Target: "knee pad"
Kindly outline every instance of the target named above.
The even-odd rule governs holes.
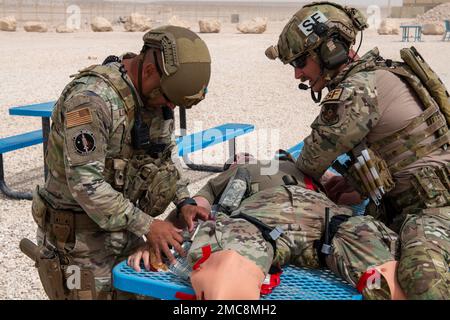
[[[252,261],[233,250],[222,250],[214,253],[195,270],[191,273],[191,282],[198,300],[256,300],[260,298],[260,289],[265,276],[262,270]]]

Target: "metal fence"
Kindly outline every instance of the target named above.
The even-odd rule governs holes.
[[[118,23],[120,17],[127,16],[134,12],[143,14],[155,21],[164,23],[175,15],[188,22],[196,22],[200,19],[214,18],[224,22],[236,22],[236,16],[240,21],[256,17],[266,17],[270,20],[283,20],[288,18],[300,7],[300,3],[247,3],[243,2],[227,3],[214,2],[204,3],[199,2],[185,3],[154,3],[107,1],[93,0],[0,0],[0,17],[9,16],[14,16],[19,24],[29,21],[43,21],[54,26],[65,23],[70,16],[74,14],[73,5],[78,6],[81,19],[81,26],[87,26],[91,19],[96,16],[104,17],[113,23]]]

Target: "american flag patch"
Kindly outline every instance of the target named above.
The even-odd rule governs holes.
[[[67,128],[70,128],[86,124],[92,123],[92,116],[89,108],[85,108],[70,112],[69,111],[66,115],[67,121]]]

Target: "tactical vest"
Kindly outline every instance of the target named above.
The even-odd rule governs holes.
[[[137,99],[133,95],[132,89],[124,78],[122,66],[118,67],[116,63],[111,65],[94,65],[80,71],[75,77],[76,79],[88,76],[92,76],[99,77],[111,87],[123,101],[127,118],[127,122],[121,150],[111,158],[106,159],[104,172],[105,180],[111,184],[116,190],[123,191],[127,188],[127,183],[132,180],[140,167],[145,164],[151,162],[158,166],[164,160],[170,156],[170,149],[172,141],[172,135],[174,131],[174,123],[173,116],[166,116],[164,110],[139,107],[143,111],[141,115],[143,119],[149,126],[149,131],[150,140],[155,151],[151,156],[148,156],[145,151],[132,149],[132,130],[134,122]],[[119,112],[113,112],[113,117],[120,117],[124,114]],[[131,174],[133,177],[126,177]]]
[[[99,77],[109,85],[117,94],[122,99],[125,109],[117,112],[113,112],[113,123],[118,123],[120,118],[126,115],[127,119],[124,130],[122,141],[121,150],[106,159],[104,173],[105,181],[111,184],[116,190],[121,191],[123,188],[127,164],[133,153],[133,149],[131,145],[131,132],[134,121],[135,100],[129,84],[124,80],[121,69],[114,65],[93,65],[80,71],[74,78],[77,79],[89,76]]]
[[[424,61],[418,61],[411,55],[411,49],[402,49],[401,56],[406,62],[398,62],[384,59],[378,55],[375,57],[358,63],[344,75],[346,79],[359,72],[382,70],[388,71],[404,79],[415,92],[424,106],[424,111],[401,130],[370,145],[369,154],[370,161],[367,167],[358,165],[356,170],[354,165],[347,173],[350,182],[360,186],[356,189],[363,194],[369,196],[371,192],[366,189],[381,190],[383,195],[395,187],[392,175],[425,156],[440,148],[446,149],[450,141],[449,125],[450,121],[450,104],[449,95],[445,87],[434,72],[428,66],[427,74],[433,83],[424,83],[413,70],[417,70],[413,63],[424,63]],[[372,180],[363,178],[364,175],[372,176],[367,170],[372,168],[377,169],[379,177]],[[428,124],[427,128],[421,132],[412,134],[413,131],[424,123]],[[405,158],[392,162],[396,158],[408,152],[412,152]],[[422,143],[431,136],[435,137],[434,142],[427,144]],[[393,147],[395,142],[400,139],[405,140],[404,144]],[[365,150],[365,146],[358,145],[355,149],[359,148]],[[352,155],[355,155],[355,150],[351,150]],[[371,198],[378,197],[372,193]]]

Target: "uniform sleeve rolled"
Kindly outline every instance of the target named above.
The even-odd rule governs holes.
[[[342,86],[330,92],[321,105],[321,113],[315,120],[311,126],[312,130],[311,134],[304,140],[304,147],[295,165],[303,172],[318,180],[338,156],[351,150],[364,139],[374,125],[378,122],[379,116],[376,99],[376,91],[369,86],[364,86],[353,83],[342,84]]]
[[[111,111],[107,104],[98,96],[92,93],[85,93],[72,96],[65,104],[64,125],[64,160],[68,186],[73,197],[89,216],[93,220],[103,229],[110,231],[116,231],[126,229],[140,237],[148,232],[152,218],[136,207],[118,191],[114,190],[112,186],[105,181],[103,174],[110,129],[112,125]]]

